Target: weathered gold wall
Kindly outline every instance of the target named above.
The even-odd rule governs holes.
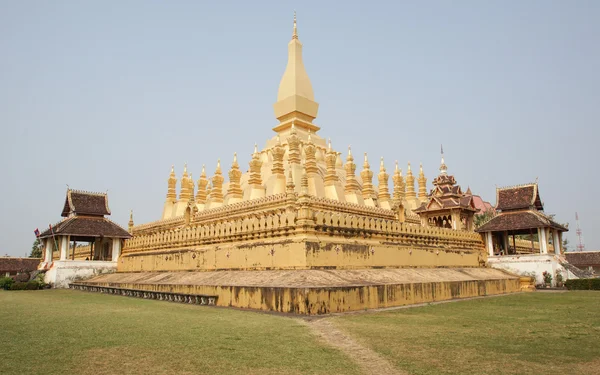
[[[479,247],[463,248],[456,246],[449,249],[440,246],[389,242],[381,240],[356,240],[330,236],[312,236],[298,235],[285,238],[216,244],[203,246],[145,252],[128,253],[120,257],[118,264],[118,272],[161,271],[208,271],[228,269],[258,270],[273,269],[340,268],[338,269],[393,267],[479,267],[485,264],[485,254]]]
[[[118,284],[119,288],[164,292],[218,296],[217,306],[245,308],[260,310],[312,315],[372,309],[480,296],[485,296],[518,292],[520,288],[520,279],[516,278],[489,280],[453,281],[362,286],[354,287],[312,288],[222,286],[169,285],[161,284]],[[100,286],[115,286],[108,283],[89,283]]]

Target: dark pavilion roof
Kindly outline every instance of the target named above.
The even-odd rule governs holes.
[[[413,211],[418,214],[429,211],[433,212],[458,208],[462,210],[476,212],[477,210],[470,190],[465,194],[452,175],[448,175],[445,171],[445,164],[442,162],[443,171],[433,180],[434,188],[430,191],[429,200]]]
[[[562,231],[568,231],[568,228],[556,222],[549,216],[542,213],[543,205],[539,195],[539,191],[537,183],[527,184],[497,189],[497,202],[496,209],[502,212],[475,230],[478,232],[517,231],[525,231],[540,228],[550,228]]]
[[[76,214],[98,216],[110,215],[110,211],[108,205],[107,193],[95,193],[68,189],[63,210],[61,216],[66,217],[72,214]]]
[[[496,209],[502,211],[518,210],[523,209],[535,208],[536,210],[543,211],[543,205],[539,195],[538,186],[536,182],[531,184],[528,184],[511,187],[501,188],[497,188],[497,204]]]
[[[68,235],[78,237],[101,237],[124,238],[130,238],[131,236],[128,232],[117,224],[106,218],[102,217],[84,217],[72,216],[52,226],[52,230],[49,228],[40,234],[40,238],[45,238],[54,235]]]
[[[110,215],[107,194],[74,190],[68,188],[64,206],[61,214],[65,219],[49,228],[40,234],[39,238],[44,238],[56,235],[67,235],[75,237],[95,238],[99,237],[120,238],[130,238],[131,236],[127,231],[117,224],[104,217],[104,215]]]
[[[571,264],[577,266],[585,267],[590,266],[600,266],[600,251],[583,251],[581,252],[565,252],[566,260]]]
[[[8,272],[12,273],[23,272],[30,272],[36,270],[40,262],[40,258],[22,258],[4,257],[0,257],[0,274]]]
[[[504,212],[493,218],[475,230],[478,232],[516,231],[522,231],[539,228],[548,227],[562,231],[568,231],[568,229],[562,225],[557,223],[549,217],[541,212],[533,210],[525,210],[527,211]]]

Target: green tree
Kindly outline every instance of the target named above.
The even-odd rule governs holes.
[[[38,239],[37,237],[32,246],[32,249],[29,257],[34,258],[41,258],[42,256],[42,247],[41,242],[39,238]]]
[[[476,214],[474,217],[474,223],[476,228],[480,227],[481,225],[485,223],[496,215],[495,211],[489,210],[485,212],[480,214]]]

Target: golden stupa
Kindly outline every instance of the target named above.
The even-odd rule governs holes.
[[[485,268],[486,254],[481,236],[471,230],[427,227],[413,211],[427,202],[426,179],[421,168],[418,180],[418,195],[415,189],[415,180],[409,163],[405,179],[396,162],[392,177],[393,193],[388,190],[389,175],[381,158],[377,178],[377,189],[372,182],[374,174],[365,153],[361,172],[357,176],[355,160],[349,147],[344,162],[340,152],[318,134],[320,127],[314,123],[319,107],[302,59],[302,48],[294,15],[292,38],[288,45],[288,62],[280,84],[274,111],[279,124],[273,128],[275,134],[260,151],[255,144],[247,173],[242,172],[234,154],[226,183],[220,160],[212,177],[208,177],[204,166],[196,183],[185,166],[177,195],[177,178],[172,168],[161,220],[135,226],[130,219],[129,231],[134,236],[126,241],[118,263],[118,272],[79,283],[77,287],[152,298],[169,299],[178,294],[187,302],[202,301],[217,305],[306,314],[319,314],[519,291],[519,277],[497,270]]]

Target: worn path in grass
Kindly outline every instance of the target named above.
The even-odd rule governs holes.
[[[343,332],[332,323],[331,318],[308,320],[303,320],[315,333],[319,337],[330,346],[340,349],[350,357],[354,362],[358,364],[364,374],[406,375],[407,373],[397,369],[386,359],[381,356],[371,349],[359,343],[347,334]]]

